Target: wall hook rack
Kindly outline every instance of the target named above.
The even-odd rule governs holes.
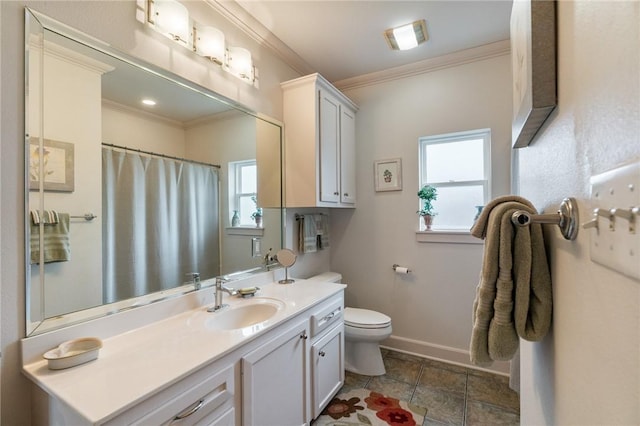
[[[578,208],[576,200],[570,197],[563,200],[557,213],[553,214],[543,214],[539,215],[530,213],[526,211],[522,210],[514,212],[511,219],[513,224],[517,226],[528,226],[532,223],[549,224],[554,224],[558,225],[564,238],[568,240],[575,240],[577,236],[579,227],[578,225],[579,221]]]

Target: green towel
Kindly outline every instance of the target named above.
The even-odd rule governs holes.
[[[473,326],[470,347],[471,361],[477,365],[489,365],[495,360],[510,360],[516,352],[519,344],[518,337],[533,341],[540,341],[547,333],[551,323],[552,301],[551,282],[542,233],[541,225],[535,223],[525,227],[514,227],[511,222],[511,215],[518,210],[525,210],[534,215],[536,211],[528,200],[515,196],[505,196],[492,201],[485,208],[471,230],[472,235],[485,240],[482,270],[473,306]]]
[[[69,214],[65,213],[57,213],[58,219],[57,223],[47,223],[43,219],[44,251],[43,249],[45,263],[66,261],[70,260],[69,225]],[[31,222],[30,242],[31,256],[30,254],[31,264],[38,264],[40,261],[40,241],[39,236],[40,228],[40,224],[35,224],[33,220]]]
[[[299,235],[299,245],[298,250],[302,253],[311,253],[317,251],[317,228],[316,223],[312,214],[307,214],[303,215],[300,215],[298,219]]]

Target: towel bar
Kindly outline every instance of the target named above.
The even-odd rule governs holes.
[[[308,213],[308,214],[312,215],[329,216],[326,213]],[[296,213],[295,216],[295,220],[298,220],[304,216],[304,214],[300,214]]]
[[[81,216],[78,216],[72,215],[68,217],[73,218],[80,218],[86,220],[86,221],[90,221],[98,217],[92,213],[85,213],[85,214]]]
[[[554,224],[558,225],[564,238],[568,240],[574,240],[577,236],[579,227],[578,222],[579,219],[577,201],[573,198],[565,198],[562,202],[558,211],[554,214],[531,214],[527,211],[521,210],[514,212],[511,219],[513,224],[517,226],[528,226],[532,223],[549,224]]]

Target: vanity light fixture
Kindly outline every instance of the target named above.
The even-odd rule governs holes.
[[[137,0],[136,19],[143,24],[150,24],[150,27],[171,39],[190,49],[198,55],[208,59],[241,80],[258,88],[258,69],[254,66],[249,50],[239,47],[227,47],[224,33],[216,28],[198,23],[189,18],[188,11],[185,6],[176,0]]]
[[[194,50],[199,55],[207,58],[219,65],[224,64],[226,51],[225,44],[225,38],[224,33],[216,28],[209,26],[194,26]]]
[[[384,33],[385,38],[390,48],[394,50],[408,50],[418,46],[428,40],[428,34],[426,28],[426,23],[424,19],[421,19],[408,24],[386,30]]]
[[[244,80],[250,81],[253,77],[253,67],[251,53],[246,49],[239,47],[229,47],[228,52],[228,61],[227,63],[229,72]]]
[[[187,8],[176,0],[155,0],[150,3],[150,8],[149,21],[153,23],[156,29],[170,38],[187,46],[190,38],[191,30],[189,20],[189,16]]]

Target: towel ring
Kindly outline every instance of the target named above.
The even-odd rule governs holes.
[[[578,224],[579,219],[577,201],[571,197],[563,200],[557,213],[553,214],[532,214],[526,211],[522,210],[514,212],[511,219],[513,224],[517,226],[528,226],[532,223],[549,224],[554,224],[558,225],[564,238],[568,240],[575,240],[577,236],[579,227]]]

